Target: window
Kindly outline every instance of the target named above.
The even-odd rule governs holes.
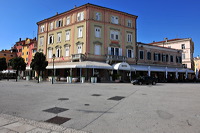
[[[110,33],[110,39],[113,40],[119,40],[119,31],[115,30],[111,30]]]
[[[48,49],[48,58],[52,58],[52,49]]]
[[[38,51],[35,49],[31,51],[33,52],[31,53],[36,53]]]
[[[174,56],[170,55],[170,62],[173,62],[173,57]]]
[[[176,56],[176,62],[178,63],[182,63],[182,60],[180,56]]]
[[[100,38],[101,36],[101,28],[99,27],[95,27],[95,37]]]
[[[6,56],[6,54],[3,55]]]
[[[84,20],[84,12],[81,12],[77,14],[77,21],[81,21]]]
[[[132,35],[133,34],[129,33],[127,35],[127,42],[132,42]]]
[[[132,21],[130,20],[127,21],[127,26],[130,27],[132,27]]]
[[[111,23],[115,24],[119,24],[119,20],[117,16],[111,16]]]
[[[154,61],[160,61],[160,54],[156,53],[154,53]]]
[[[57,19],[56,24],[57,29],[58,27],[62,27],[63,23],[62,19],[58,20]]]
[[[185,59],[185,53],[182,53],[182,59]]]
[[[54,42],[54,36],[53,35],[49,35],[48,44],[53,44]]]
[[[28,52],[25,54],[28,55],[30,53]]]
[[[78,38],[84,37],[83,36],[83,27],[78,27]]]
[[[70,30],[67,30],[66,33],[66,40],[70,40]]]
[[[70,23],[70,17],[67,17],[66,20],[66,25],[69,25]]]
[[[40,31],[41,33],[45,31],[44,30],[45,26],[43,25],[40,26]]]
[[[182,44],[181,47],[183,49],[185,49],[185,44]]]
[[[97,55],[101,55],[101,45],[95,45],[94,54]]]
[[[100,21],[100,13],[98,11],[95,15],[95,20]]]
[[[162,62],[167,62],[168,61],[167,57],[168,59],[168,55],[163,54],[162,57]]]
[[[65,56],[69,56],[69,47],[68,45],[65,49]]]
[[[57,48],[56,51],[56,57],[61,57],[61,52],[60,48]]]
[[[61,33],[57,33],[57,42],[61,42]]]
[[[82,53],[82,45],[78,44],[80,45],[77,45],[77,51],[78,55],[80,53]]]
[[[52,21],[50,24],[50,30],[53,30],[54,23]]]
[[[147,59],[150,60],[151,60],[151,52],[147,52]]]
[[[144,51],[141,51],[140,49],[139,54],[139,59],[144,59]]]
[[[122,48],[112,47],[108,47],[108,55],[111,55],[122,56]]]
[[[127,49],[127,58],[133,58],[134,56],[134,51],[131,49]]]
[[[43,46],[44,38],[45,37],[40,37],[40,46]]]

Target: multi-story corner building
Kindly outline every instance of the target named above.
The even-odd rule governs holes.
[[[112,64],[119,62],[135,63],[136,51],[136,22],[137,16],[133,15],[123,12],[99,6],[91,4],[85,4],[85,5],[78,7],[68,11],[43,20],[37,23],[38,25],[38,51],[43,52],[46,56],[49,62],[49,66],[47,68],[52,69],[52,57],[55,53],[55,68],[58,68],[56,74],[62,76],[69,76],[67,68],[73,68],[73,64],[77,68],[87,68],[87,61],[90,61],[89,64],[93,61],[95,70],[95,73],[102,77],[106,77],[107,71],[102,69],[106,67],[110,68]],[[86,78],[91,76],[92,71],[88,69],[89,70],[83,70],[83,73],[85,73]],[[82,67],[80,64],[81,61],[86,67]],[[81,74],[77,70],[73,74]],[[103,71],[97,70],[99,69]]]
[[[191,38],[179,39],[174,39],[168,40],[166,37],[164,41],[150,43],[150,44],[159,46],[172,48],[181,50],[183,51],[182,56],[182,61],[183,67],[188,68],[194,70],[193,54],[194,52],[194,43]]]
[[[194,60],[194,68],[197,80],[199,77],[200,79],[200,57],[198,56],[199,57],[195,57]]]

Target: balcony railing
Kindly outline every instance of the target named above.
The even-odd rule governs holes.
[[[83,54],[72,54],[72,55],[71,57],[72,61],[78,60],[80,62],[84,60],[85,60],[86,56]]]
[[[114,61],[117,62],[115,61],[120,62],[126,62],[127,57],[125,56],[109,55],[106,55],[106,62],[110,62]]]

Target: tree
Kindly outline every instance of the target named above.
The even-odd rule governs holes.
[[[30,67],[34,70],[38,72],[38,82],[39,84],[39,80],[40,72],[45,70],[48,65],[48,61],[46,61],[46,57],[43,53],[39,52],[37,52],[32,60]]]
[[[17,58],[13,58],[11,61],[11,65],[14,70],[16,70],[16,81],[17,83],[18,71],[25,71],[26,69],[26,64],[24,60],[24,58],[20,57],[15,57]]]
[[[4,58],[0,58],[0,65],[1,63],[0,67],[0,71],[6,70],[7,68],[6,58],[2,57]]]

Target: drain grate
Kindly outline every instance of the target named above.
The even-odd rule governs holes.
[[[102,96],[99,94],[92,94],[92,96]]]
[[[120,96],[115,96],[108,99],[109,100],[114,100],[118,101],[126,97]]]
[[[56,114],[69,110],[70,109],[61,108],[57,107],[53,107],[55,108],[52,108],[44,110],[43,111]]]
[[[69,98],[61,98],[57,99],[62,101],[65,100],[69,100]]]
[[[60,125],[70,120],[72,118],[68,118],[56,116],[57,117],[54,117],[50,119],[45,121],[46,122]]]

